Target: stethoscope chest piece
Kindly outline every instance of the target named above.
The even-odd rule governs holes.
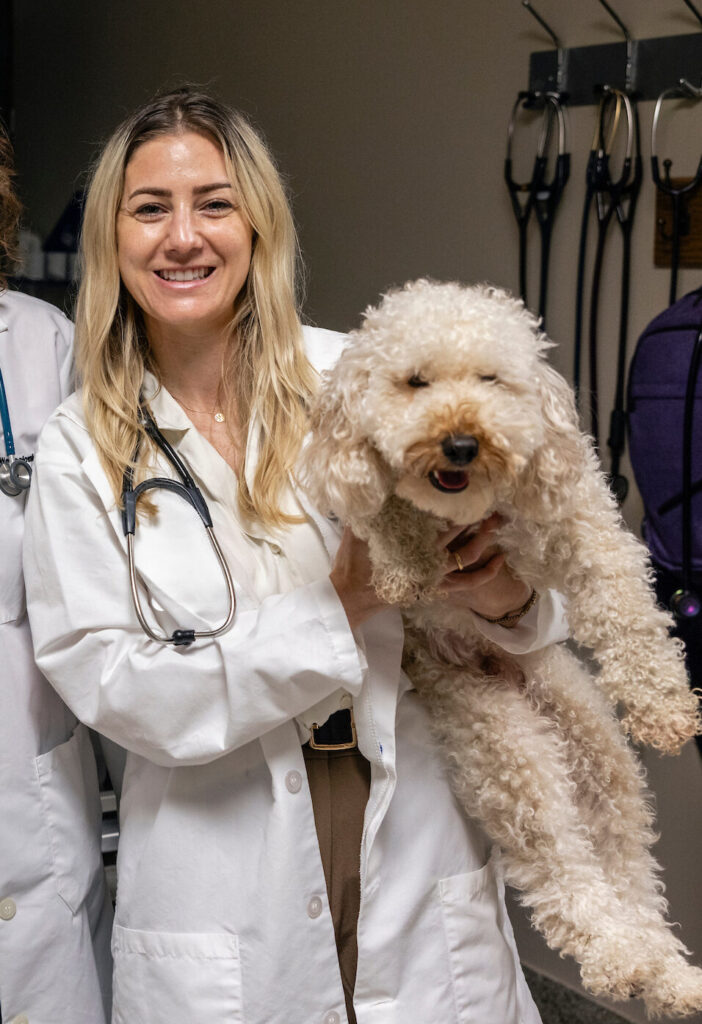
[[[0,370],[0,419],[6,456],[0,459],[0,489],[6,496],[17,497],[29,489],[31,483],[32,469],[31,463],[34,456],[16,456],[14,440],[3,376]]]
[[[31,457],[21,457],[10,456],[0,460],[0,490],[8,496],[13,497],[19,496],[30,488],[32,474]]]

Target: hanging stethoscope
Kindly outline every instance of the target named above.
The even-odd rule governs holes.
[[[0,491],[9,496],[14,497],[20,496],[28,490],[31,483],[33,455],[16,456],[15,447],[7,399],[2,373],[0,370],[0,415],[4,440],[5,456],[0,458]]]
[[[131,591],[135,610],[141,627],[150,638],[160,643],[187,647],[197,639],[215,638],[227,631],[233,620],[236,604],[233,582],[227,562],[214,533],[212,521],[206,501],[184,463],[160,431],[146,407],[142,405],[139,410],[141,424],[156,447],[162,452],[178,474],[180,480],[163,477],[149,478],[134,486],[133,479],[140,446],[138,441],[132,458],[123,475],[122,492],[123,507],[122,518],[123,530],[127,540],[128,559]],[[177,628],[170,636],[154,631],[147,621],[140,602],[134,552],[134,538],[136,526],[136,510],[138,499],[147,491],[160,488],[166,489],[184,498],[198,514],[205,527],[225,580],[228,596],[228,611],[223,623],[213,630],[197,630],[190,628]]]
[[[545,330],[545,317],[551,237],[557,209],[570,173],[570,155],[567,151],[567,126],[566,115],[561,96],[553,91],[545,93],[521,92],[514,104],[509,122],[504,174],[519,231],[519,288],[522,299],[527,305],[527,236],[529,222],[533,211],[539,226],[541,243],[540,274],[538,312]],[[526,182],[515,182],[513,175],[512,148],[516,124],[521,111],[530,111],[542,107],[542,120],[535,155],[531,179]],[[552,178],[546,180],[551,147],[555,136],[557,146]]]
[[[677,280],[680,256],[680,243],[687,217],[687,201],[697,190],[702,182],[702,157],[699,162],[694,178],[683,186],[674,187],[670,176],[672,160],[666,158],[663,162],[664,172],[661,176],[657,152],[657,134],[664,100],[675,98],[696,101],[702,100],[702,88],[696,88],[684,79],[680,79],[679,84],[662,92],[658,97],[653,117],[651,141],[651,158],[652,176],[657,189],[670,198],[672,207],[671,266],[671,274],[669,296],[669,306],[675,302],[677,293]]]
[[[624,501],[628,492],[628,481],[620,472],[620,461],[624,450],[626,433],[625,388],[632,230],[636,205],[642,179],[642,170],[637,109],[627,92],[604,86],[600,101],[592,147],[586,170],[586,190],[579,247],[576,294],[575,351],[574,379],[576,394],[580,393],[585,267],[588,229],[591,209],[594,203],[597,219],[597,242],[591,282],[588,334],[588,355],[590,394],[590,430],[599,448],[598,356],[598,330],[599,300],[606,243],[610,224],[615,217],[622,234],[622,260],[616,390],[607,443],[611,452],[610,485],[619,503]],[[617,178],[612,177],[611,159],[619,127],[623,124],[625,130],[624,151],[621,173]]]

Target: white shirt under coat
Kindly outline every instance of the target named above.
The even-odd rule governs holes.
[[[11,498],[0,491],[0,741],[0,1002],[3,1022],[103,1024],[109,1017],[111,907],[105,889],[100,848],[101,816],[95,763],[88,733],[35,666],[26,612],[21,559],[26,494]],[[43,423],[71,390],[72,325],[58,309],[35,298],[13,292],[0,293],[0,359],[17,456],[32,455]],[[31,571],[42,572],[41,564]]]
[[[358,644],[327,574],[338,543],[338,528],[308,508],[309,523],[286,531],[244,530],[237,519],[235,475],[164,390],[151,403],[160,428],[187,463],[205,497],[235,582],[238,610],[231,630],[217,639],[174,650],[149,640],[138,625],[130,597],[125,544],[119,514],[85,426],[78,396],[65,403],[43,432],[28,520],[26,551],[30,610],[38,662],[78,717],[129,750],[123,784],[118,897],[114,939],[114,1024],[341,1024],[346,1018],[334,936],[296,718],[304,722],[311,707],[346,692],[353,698],[360,749],[372,764],[372,781],[362,840],[358,970],[354,1001],[359,1024],[538,1024],[539,1018],[521,973],[503,897],[485,837],[458,809],[428,730],[427,714],[400,668],[403,634],[400,612],[390,607],[362,625]],[[159,491],[157,516],[137,525],[136,553],[146,611],[162,629],[212,627],[223,619],[227,594],[200,520],[182,498]],[[524,651],[564,631],[558,604],[546,596],[539,611],[513,631],[484,625]],[[309,358],[318,369],[338,358],[340,336],[305,328]],[[174,475],[163,461],[158,474]]]

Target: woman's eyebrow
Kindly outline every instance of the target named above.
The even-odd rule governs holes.
[[[142,194],[164,197],[172,197],[172,191],[168,189],[147,186],[139,188],[133,191],[128,197],[130,200],[136,196]],[[210,192],[232,187],[231,182],[218,182],[194,187],[192,191],[194,195],[199,195],[206,194]]]

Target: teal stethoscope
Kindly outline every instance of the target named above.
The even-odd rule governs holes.
[[[5,494],[12,497],[20,496],[29,489],[31,481],[33,455],[21,456],[16,456],[7,398],[2,374],[0,370],[0,414],[5,450],[5,456],[0,458],[0,490]]]

